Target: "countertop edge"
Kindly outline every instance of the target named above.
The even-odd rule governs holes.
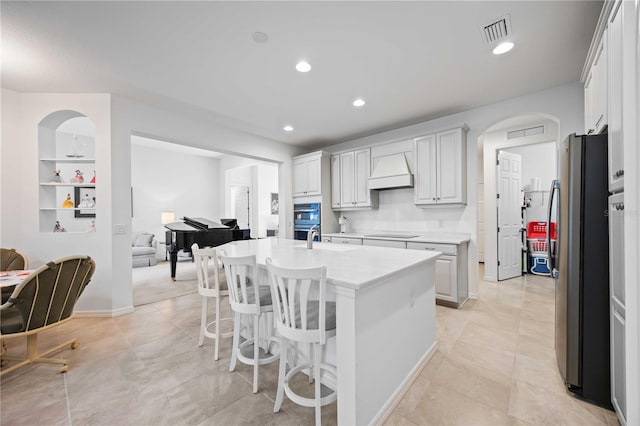
[[[409,238],[373,237],[365,236],[369,234],[359,233],[328,233],[322,235],[328,237],[351,238],[358,239],[381,240],[395,241],[414,242],[421,242],[445,244],[454,244],[458,245],[470,242],[470,236],[464,234],[457,238],[451,238],[435,236],[431,236],[427,234],[421,234],[417,237]]]

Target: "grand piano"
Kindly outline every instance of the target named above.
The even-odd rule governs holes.
[[[250,231],[247,229],[233,229],[230,227],[204,218],[196,217],[195,218],[183,217],[181,222],[176,222],[164,225],[168,230],[166,233],[166,239],[167,249],[170,255],[171,275],[172,280],[175,281],[177,258],[178,251],[191,252],[191,245],[197,242],[200,247],[212,247],[224,244],[233,240],[250,239]]]

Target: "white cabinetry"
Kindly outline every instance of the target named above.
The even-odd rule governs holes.
[[[332,204],[332,208],[342,210],[366,208],[370,208],[375,204],[372,200],[371,191],[369,190],[367,181],[370,173],[370,165],[371,161],[370,148],[360,150],[342,153],[333,155],[331,161],[332,168],[331,172]]]
[[[93,180],[95,168],[95,143],[93,137],[57,132],[54,138],[41,138],[39,148],[39,232],[54,232],[54,228],[68,232],[90,232],[95,230],[96,204],[96,184]]]
[[[324,155],[321,151],[301,156],[295,157],[293,161],[293,197],[304,196],[321,195],[322,191],[322,164]]]
[[[362,238],[356,238],[336,237],[331,237],[330,243],[347,244],[361,245],[364,243],[363,242]]]
[[[609,197],[609,245],[610,267],[610,282],[611,346],[611,379],[612,401],[618,414],[622,417],[624,425],[626,417],[625,350],[625,314],[626,304],[624,270],[624,193],[619,193]]]
[[[372,239],[364,238],[363,241],[363,245],[368,246],[375,246],[382,247],[395,248],[406,249],[406,241],[390,240],[384,240]]]
[[[607,27],[608,87],[608,151],[609,191],[614,192],[622,189],[624,172],[624,157],[622,132],[623,76],[623,15],[623,5],[621,1],[613,10]]]
[[[467,247],[466,243],[458,245],[415,242],[407,242],[407,249],[411,249],[435,251],[439,251],[443,253],[436,261],[435,281],[436,301],[441,304],[459,307],[468,299],[467,252]]]
[[[414,201],[416,205],[457,204],[466,204],[466,128],[458,128],[421,137],[414,139],[414,149],[416,182],[414,190]]]
[[[585,110],[585,132],[588,134],[600,133],[607,123],[607,41],[607,32],[605,31],[599,45],[592,64],[585,80],[584,90]]]
[[[340,193],[341,189],[341,183],[340,178],[341,174],[340,169],[340,155],[333,155],[331,158],[331,203],[332,209],[339,209],[341,197]]]

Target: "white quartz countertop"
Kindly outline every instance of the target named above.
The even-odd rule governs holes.
[[[243,240],[235,241],[216,247],[218,251],[224,250],[228,256],[243,256],[256,254],[257,265],[265,265],[266,258],[270,257],[274,264],[287,267],[309,267],[327,265],[327,280],[329,284],[340,287],[346,287],[358,290],[366,287],[392,274],[425,262],[433,262],[442,253],[435,251],[401,250],[390,248],[353,245],[343,245],[315,242],[313,249],[306,249],[306,241],[275,238],[253,240]]]
[[[386,231],[373,231],[369,232],[334,233],[323,234],[323,237],[333,237],[356,238],[386,240],[415,242],[423,242],[449,244],[455,244],[457,245],[470,242],[470,235],[465,233],[433,232],[421,233],[419,232],[411,233],[404,231],[400,232]]]

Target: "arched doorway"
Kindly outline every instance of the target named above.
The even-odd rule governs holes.
[[[497,176],[497,157],[499,151],[521,152],[527,162],[527,171],[521,179],[522,192],[520,200],[524,205],[524,191],[541,191],[536,193],[536,203],[540,203],[535,213],[539,216],[544,209],[545,197],[544,191],[548,189],[551,180],[557,175],[555,154],[558,137],[559,122],[557,118],[544,113],[530,113],[516,116],[501,120],[488,128],[478,137],[478,151],[479,155],[478,170],[478,234],[479,260],[483,269],[479,274],[487,281],[499,281],[498,207],[497,198],[498,191],[496,182]],[[532,186],[531,177],[540,177],[540,184]],[[526,259],[521,266],[526,270]],[[544,179],[539,175],[544,174]]]

